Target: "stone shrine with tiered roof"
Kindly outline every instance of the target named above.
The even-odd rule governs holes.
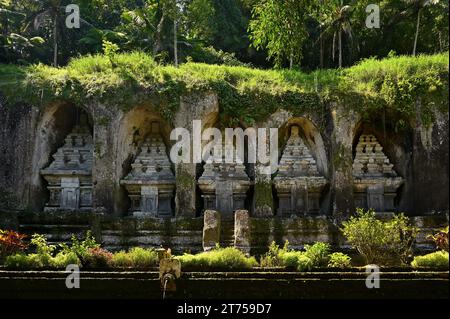
[[[355,201],[355,206],[367,209],[371,208],[378,212],[390,212],[395,210],[395,198],[397,189],[402,185],[403,179],[398,176],[388,158],[383,152],[383,148],[379,143],[374,135],[362,134],[356,147],[356,153],[353,165],[354,193]]]
[[[82,118],[80,125],[75,126],[71,133],[65,139],[64,145],[58,149],[56,153],[52,156],[54,160],[46,169],[41,170],[41,174],[48,183],[47,189],[51,192],[49,200],[44,210],[56,210],[60,209],[65,210],[89,210],[92,206],[92,174],[93,148],[92,137],[87,125],[86,119]]]
[[[130,210],[135,217],[169,217],[173,215],[172,202],[175,186],[175,177],[171,169],[171,164],[166,151],[166,147],[159,131],[159,123],[153,122],[150,133],[140,147],[140,150],[131,166],[131,171],[125,178],[121,180],[121,184],[127,189],[131,204]]]
[[[279,166],[278,172],[274,180],[275,185],[279,199],[278,215],[283,216],[311,214],[319,213],[320,207],[319,201],[321,193],[328,181],[319,173],[316,162],[310,151],[299,134],[299,126],[292,126],[290,136],[283,151]]]

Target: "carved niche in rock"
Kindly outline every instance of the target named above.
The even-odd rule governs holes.
[[[120,183],[127,189],[131,204],[130,211],[137,217],[169,217],[173,215],[172,204],[172,200],[175,187],[175,177],[171,169],[171,164],[166,152],[166,147],[161,137],[159,130],[159,123],[153,121],[151,131],[140,147],[139,152],[131,166],[131,171]]]
[[[246,195],[251,183],[249,178],[245,170],[244,164],[233,161],[233,163],[226,163],[224,158],[221,163],[209,162],[205,163],[204,168],[204,172],[198,181],[198,185],[201,191],[205,210],[214,210],[219,211],[222,217],[232,217],[235,210],[244,209]]]
[[[319,173],[316,162],[310,151],[299,134],[299,126],[292,126],[290,136],[287,142],[280,161],[277,176],[273,179],[279,200],[278,215],[283,216],[311,214],[317,214],[320,210],[320,205],[319,201],[322,192],[328,181]]]
[[[86,118],[82,117],[80,125],[75,126],[71,133],[65,139],[65,144],[52,156],[54,160],[49,166],[40,172],[43,177],[48,183],[47,187],[50,193],[50,198],[44,209],[45,211],[54,210],[89,210],[92,206],[92,174],[93,148],[92,137],[88,128]]]
[[[379,143],[374,135],[363,135],[359,139],[356,149],[356,153],[353,165],[354,190],[355,206],[367,209],[371,208],[378,212],[390,212],[395,210],[395,205],[394,201],[397,189],[402,185],[403,179],[393,170],[393,166],[383,151],[383,147]]]

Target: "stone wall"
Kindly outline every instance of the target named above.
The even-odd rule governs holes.
[[[2,218],[2,227],[17,230],[30,235],[34,233],[45,234],[50,243],[69,242],[72,235],[83,237],[87,230],[91,230],[98,242],[108,249],[115,251],[136,246],[149,247],[160,247],[171,248],[174,253],[180,254],[184,252],[199,252],[204,250],[203,243],[205,239],[203,218],[193,218],[177,217],[168,219],[158,218],[149,218],[117,217],[94,213],[79,212],[11,213],[0,211]],[[237,240],[234,244],[245,251],[254,254],[265,253],[272,240],[281,246],[288,239],[291,248],[302,249],[305,244],[312,244],[318,241],[327,242],[334,248],[352,253],[350,245],[346,242],[333,219],[325,216],[315,217],[265,218],[250,217],[244,224],[244,231],[238,229]],[[448,215],[446,216],[416,216],[411,218],[412,223],[420,229],[415,248],[419,252],[428,252],[434,250],[434,243],[426,238],[430,234],[434,233],[448,225]],[[211,241],[222,242],[219,228]],[[234,228],[242,227],[242,221],[238,221]]]
[[[170,131],[177,126],[192,129],[192,120],[202,120],[202,130],[209,127],[220,126],[221,107],[217,95],[213,92],[182,97],[178,111],[170,121],[162,118],[158,112],[158,104],[151,101],[127,111],[122,110],[120,106],[99,104],[94,99],[90,104],[77,106],[67,102],[61,102],[45,106],[0,106],[0,227],[48,231],[55,227],[62,232],[96,227],[91,220],[70,222],[70,217],[55,217],[42,211],[48,199],[47,185],[39,171],[49,165],[51,158],[75,124],[74,119],[80,111],[88,116],[93,138],[92,190],[93,194],[92,213],[103,216],[97,233],[109,247],[116,248],[131,245],[169,245],[184,249],[201,250],[203,220],[201,214],[203,210],[200,190],[197,186],[199,165],[191,164],[173,165],[176,182],[172,219],[148,219],[140,220],[129,217],[130,199],[120,181],[130,172],[131,164],[137,153],[139,144],[148,132],[151,121],[160,122],[163,139],[169,149],[173,142],[169,140]],[[328,114],[306,114],[293,116],[289,111],[279,110],[263,123],[255,123],[255,127],[280,127],[280,157],[291,125],[295,124],[304,129],[305,141],[318,165],[318,169],[328,182],[320,197],[320,211],[317,216],[269,218],[277,213],[278,197],[270,179],[251,187],[247,193],[246,208],[251,215],[252,247],[256,249],[267,246],[270,241],[288,239],[294,247],[309,242],[320,240],[340,244],[335,223],[354,211],[352,164],[357,140],[361,134],[374,134],[397,174],[403,178],[404,184],[397,192],[397,209],[411,216],[448,215],[448,113],[436,114],[437,120],[428,128],[419,123],[399,132],[394,129],[396,118],[387,114],[373,114],[367,118],[347,111],[344,105],[333,103],[328,106]],[[42,226],[34,228],[19,216],[24,212],[32,212],[41,218],[31,224]],[[249,175],[253,184],[259,176],[253,171]]]

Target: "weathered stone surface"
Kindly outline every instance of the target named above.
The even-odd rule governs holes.
[[[219,212],[211,210],[206,210],[204,213],[204,217],[203,236],[202,243],[204,251],[207,251],[215,248],[216,244],[220,243],[220,236],[221,216]]]
[[[232,163],[226,163],[224,158],[222,163],[207,162],[204,166],[204,171],[198,182],[199,187],[202,191],[202,195],[205,209],[211,209],[219,211],[224,217],[232,217],[234,210],[243,209],[246,197],[246,193],[249,188],[251,183],[249,178],[245,171],[245,166],[241,163],[235,161]]]
[[[345,111],[345,106],[333,103],[331,112],[333,120],[333,130],[331,136],[331,140],[332,156],[331,161],[332,179],[331,183],[332,209],[333,216],[337,219],[341,220],[345,216],[352,213],[355,209],[353,193],[352,156],[352,144],[357,120],[357,116],[352,112]]]
[[[393,170],[393,166],[387,157],[383,152],[383,148],[378,142],[374,135],[368,135],[362,134],[356,147],[356,154],[353,163],[354,190],[355,202],[356,206],[366,209],[371,208],[378,212],[393,211],[396,209],[394,202],[397,189],[403,184],[403,179]]]
[[[159,122],[153,122],[151,131],[140,147],[140,151],[131,165],[132,169],[130,173],[121,181],[121,185],[124,185],[128,191],[131,202],[130,211],[137,217],[151,216],[156,217],[171,217],[173,212],[172,205],[172,201],[175,184],[175,177],[171,169],[171,164],[166,151],[166,147],[160,135],[159,126]]]
[[[46,210],[56,209],[73,210],[90,210],[92,207],[92,172],[93,152],[92,137],[87,126],[87,118],[83,117],[80,124],[75,127],[70,134],[66,136],[65,143],[53,156],[54,161],[46,168],[40,171],[48,183],[47,187],[50,193],[50,198],[46,206]]]
[[[287,216],[299,214],[318,213],[320,209],[319,200],[323,189],[327,183],[326,179],[319,174],[316,162],[312,155],[300,136],[298,126],[292,126],[290,136],[287,142],[280,161],[278,173],[274,180],[275,185],[279,199],[278,215],[283,216]]]
[[[234,239],[234,246],[240,250],[248,254],[250,253],[251,243],[251,231],[250,218],[249,214],[247,210],[237,210],[235,213]]]
[[[153,121],[158,121],[164,129],[162,135],[165,145],[169,147],[168,136],[172,127],[184,127],[189,129],[193,119],[202,119],[202,129],[219,125],[220,114],[219,103],[215,92],[203,93],[182,98],[171,122],[163,120],[155,100],[126,110],[119,105],[104,105],[93,99],[87,105],[76,106],[66,101],[40,106],[17,105],[13,107],[0,106],[0,207],[9,213],[0,213],[0,227],[15,227],[10,214],[26,211],[42,212],[49,197],[45,181],[39,173],[51,163],[51,157],[62,145],[74,126],[77,112],[83,110],[89,118],[89,127],[93,135],[92,192],[93,210],[115,220],[114,222],[102,220],[99,228],[106,246],[117,249],[133,245],[156,246],[163,244],[182,249],[201,250],[203,219],[194,219],[203,208],[196,183],[196,164],[184,164],[175,166],[176,182],[176,217],[165,221],[155,218],[144,218],[138,222],[122,217],[127,215],[130,204],[125,187],[119,184],[130,171],[130,167]],[[252,216],[266,216],[254,231],[252,218],[252,247],[265,248],[273,239],[280,243],[287,238],[295,248],[318,240],[340,244],[340,238],[335,226],[337,217],[353,213],[355,205],[353,163],[359,136],[373,134],[376,138],[389,162],[403,179],[403,184],[396,190],[398,205],[396,209],[410,215],[426,215],[432,220],[439,213],[445,214],[448,210],[448,113],[436,113],[436,121],[428,125],[421,123],[419,115],[415,127],[394,132],[396,118],[387,113],[363,119],[334,102],[329,108],[307,114],[279,110],[265,123],[257,123],[254,127],[277,127],[286,130],[295,123],[303,130],[308,124],[317,128],[306,133],[304,143],[315,160],[318,172],[330,182],[323,190],[323,198],[321,208],[331,218],[271,218],[271,210],[276,210],[279,199],[275,191],[273,198],[255,201],[256,193],[269,194],[272,188],[271,182],[265,187],[253,188],[251,168],[247,170],[250,180],[246,202]],[[72,221],[69,213],[64,221],[52,214],[48,214],[48,219],[38,218],[29,223],[19,217],[19,229],[52,234],[55,241],[69,237],[72,231],[78,234],[80,229],[94,227],[89,223]],[[392,198],[386,198],[386,190],[397,185],[376,183],[370,186],[369,206],[385,207]],[[229,209],[225,195],[232,179],[227,177],[219,188],[223,193],[218,195],[225,204],[221,208]],[[425,242],[425,236],[435,228],[425,225],[421,240],[427,248],[433,245]],[[181,216],[188,217],[193,224],[179,222]],[[415,105],[420,109],[420,100]]]

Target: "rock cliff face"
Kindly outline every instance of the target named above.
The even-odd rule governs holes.
[[[249,176],[250,184],[242,199],[243,209],[249,210],[253,229],[258,225],[257,218],[272,218],[269,234],[261,236],[286,238],[291,225],[295,230],[298,222],[277,221],[272,217],[297,218],[318,218],[322,225],[315,237],[337,242],[336,236],[320,230],[331,227],[331,222],[345,217],[363,202],[367,205],[385,194],[374,185],[372,193],[354,192],[361,180],[355,173],[355,162],[361,176],[379,164],[382,169],[376,177],[385,190],[391,175],[400,180],[389,192],[388,205],[375,205],[380,212],[402,211],[411,216],[448,213],[448,173],[448,113],[435,113],[436,121],[427,127],[419,121],[410,129],[395,130],[395,118],[385,114],[372,114],[369,119],[347,111],[345,105],[329,103],[327,114],[293,114],[289,111],[280,109],[265,122],[255,123],[254,127],[279,127],[279,155],[285,159],[282,175],[269,177],[261,177],[255,165],[245,164],[245,173]],[[192,120],[201,120],[201,131],[213,127],[222,128],[220,121],[221,108],[217,95],[213,92],[181,97],[179,109],[169,122],[157,113],[158,105],[149,101],[126,111],[114,106],[100,104],[93,101],[86,105],[75,105],[68,102],[53,103],[44,107],[0,105],[0,227],[34,227],[41,224],[54,225],[64,224],[64,217],[53,217],[59,212],[53,212],[41,221],[35,215],[47,214],[44,209],[51,199],[48,183],[41,172],[52,163],[55,154],[64,144],[71,131],[80,124],[80,118],[87,118],[87,128],[92,139],[93,156],[92,169],[92,213],[103,215],[99,235],[119,246],[127,227],[114,224],[131,218],[133,199],[122,181],[136,168],[136,161],[152,129],[152,123],[157,123],[161,140],[168,153],[175,142],[170,140],[170,132],[177,127],[185,128],[192,133]],[[202,190],[198,186],[198,181],[204,172],[204,164],[171,164],[170,169],[175,178],[173,194],[167,196],[172,202],[164,207],[170,220],[198,220],[206,208]],[[274,181],[282,181],[283,174],[290,176],[310,162],[314,164],[314,174],[299,174],[303,185],[309,185],[308,178],[321,178],[321,187],[295,192],[286,191],[282,196],[289,216],[279,216],[280,201]],[[362,138],[365,142],[368,136],[378,144],[372,151],[384,162],[376,164],[359,143]],[[183,235],[174,235],[173,226],[162,227],[169,222],[159,219],[158,235],[175,240]],[[201,227],[196,226],[191,229],[194,242],[201,238]],[[314,209],[296,211],[295,207],[304,207],[301,200],[306,203],[314,201]],[[129,236],[138,243],[143,234],[135,235],[140,221]],[[252,235],[252,244],[259,243],[258,235],[264,230],[259,228]],[[293,126],[298,142],[289,141]],[[302,241],[302,236],[294,236],[291,231],[289,240]],[[314,198],[297,198],[296,194],[306,195],[314,193]],[[83,223],[89,227],[96,224],[90,220]],[[302,155],[298,155],[296,147],[301,148]],[[303,157],[308,157],[308,162],[301,162]],[[159,164],[155,162],[153,166],[157,171]],[[213,207],[222,207],[218,201]],[[142,232],[151,228],[142,227]],[[189,224],[182,229],[189,230]],[[59,216],[66,213],[62,209]]]

